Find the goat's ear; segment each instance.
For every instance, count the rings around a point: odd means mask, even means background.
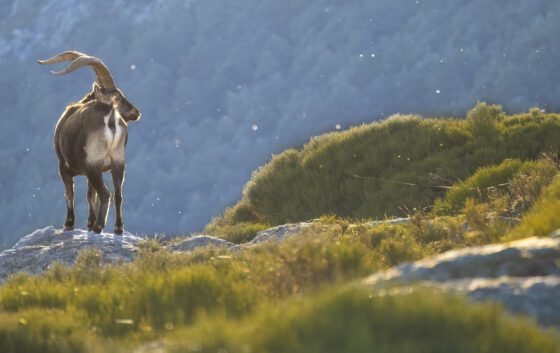
[[[107,94],[103,92],[102,88],[99,86],[97,82],[93,82],[93,90],[95,98],[98,102],[109,105],[112,105],[112,101],[110,95]]]

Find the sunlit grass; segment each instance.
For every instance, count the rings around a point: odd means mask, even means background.
[[[168,341],[170,352],[186,352],[194,350],[201,352],[249,352],[324,353],[385,352],[389,353],[420,352],[518,353],[525,352],[560,352],[559,339],[551,332],[545,333],[536,328],[531,322],[512,318],[495,305],[475,305],[466,302],[461,298],[448,296],[433,292],[419,292],[412,294],[396,296],[382,296],[372,295],[366,290],[346,289],[335,291],[328,291],[318,296],[289,301],[274,308],[270,307],[240,321],[208,320],[190,329],[179,331]]]
[[[465,207],[468,199],[472,199],[477,203],[490,203],[501,208],[501,212],[505,213],[519,211],[524,211],[531,205],[540,194],[542,189],[551,183],[558,170],[557,166],[545,160],[523,162],[517,159],[508,159],[499,164],[480,168],[470,177],[453,185],[442,199],[436,200],[434,210],[435,214],[443,214],[457,212]]]
[[[375,226],[350,226],[347,220],[326,217],[283,242],[266,244],[242,251],[232,252],[226,249],[207,249],[188,254],[174,254],[162,248],[143,247],[134,263],[115,266],[104,265],[101,254],[93,249],[82,253],[73,268],[56,265],[43,276],[16,275],[0,288],[0,307],[2,311],[16,313],[28,310],[58,310],[83,321],[85,327],[104,337],[160,334],[170,328],[196,324],[198,316],[219,315],[233,319],[252,315],[260,306],[296,295],[311,295],[326,286],[345,283],[365,276],[377,269],[381,269],[406,261],[411,261],[450,249],[468,245],[470,240],[457,233],[457,229],[461,229],[458,218],[446,217],[431,219],[419,215],[410,223]]]
[[[0,288],[0,311],[9,316],[30,311],[47,313],[55,311],[70,321],[78,320],[80,325],[72,327],[78,334],[88,334],[97,339],[112,337],[121,340],[160,337],[172,328],[196,326],[200,317],[221,317],[236,320],[254,315],[268,305],[274,307],[278,302],[296,295],[311,296],[329,286],[346,283],[397,263],[413,260],[452,248],[466,245],[445,230],[451,219],[442,219],[436,223],[423,219],[407,224],[382,226],[374,228],[364,226],[350,227],[348,221],[326,218],[283,242],[266,244],[242,251],[232,252],[226,249],[207,249],[188,254],[174,254],[162,248],[143,247],[134,263],[115,266],[104,265],[101,254],[94,250],[83,252],[73,268],[57,265],[42,276],[16,275]],[[13,320],[13,324],[6,334],[20,335],[22,327]]]
[[[552,232],[560,229],[560,174],[557,174],[554,180],[550,186],[543,190],[540,197],[536,202],[533,208],[525,215],[521,224],[512,231],[509,235],[509,239],[514,239],[523,238],[529,236],[547,236]]]
[[[245,243],[251,241],[257,234],[260,231],[270,228],[269,224],[260,223],[242,222],[234,224],[221,224],[218,219],[215,223],[211,223],[205,228],[204,233],[209,235],[216,236],[237,244]]]

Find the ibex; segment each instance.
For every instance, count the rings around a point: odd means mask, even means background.
[[[38,64],[53,64],[65,61],[72,61],[66,68],[52,74],[65,75],[85,66],[91,67],[97,75],[97,82],[93,82],[93,90],[76,103],[70,104],[63,113],[55,127],[54,146],[59,162],[59,173],[64,184],[67,207],[67,214],[63,230],[73,230],[75,221],[74,200],[74,176],[83,175],[87,177],[88,183],[87,197],[89,206],[89,215],[87,223],[87,229],[100,234],[106,223],[111,195],[103,180],[102,173],[110,170],[114,186],[116,217],[114,234],[123,234],[122,205],[122,188],[125,172],[125,146],[127,142],[127,122],[139,120],[141,114],[135,106],[127,100],[123,93],[117,88],[110,72],[104,63],[98,58],[74,51],[67,51],[46,60],[38,60]]]

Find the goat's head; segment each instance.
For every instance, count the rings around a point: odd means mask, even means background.
[[[136,121],[140,118],[141,114],[138,109],[130,102],[120,90],[116,88],[112,90],[105,89],[102,85],[101,87],[96,81],[93,85],[93,90],[95,98],[98,102],[111,106],[118,111],[122,118],[126,121]]]
[[[116,86],[111,74],[106,65],[98,58],[74,51],[69,51],[57,55],[47,60],[38,60],[38,64],[53,64],[65,61],[72,61],[65,69],[52,73],[56,75],[65,75],[78,69],[85,66],[90,66],[95,72],[97,76],[97,81],[93,85],[93,93],[97,102],[111,106],[118,111],[122,118],[126,121],[137,121],[141,115],[139,109],[134,106]]]

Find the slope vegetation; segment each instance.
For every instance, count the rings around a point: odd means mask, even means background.
[[[507,159],[517,159],[521,161],[536,160],[544,154],[558,152],[560,145],[560,115],[546,114],[536,109],[524,114],[505,116],[500,107],[479,103],[464,120],[437,118],[424,119],[417,116],[395,116],[382,122],[363,125],[338,133],[330,133],[315,138],[300,149],[290,149],[276,156],[267,164],[255,172],[245,187],[241,201],[225,212],[223,217],[215,219],[212,226],[231,225],[241,222],[263,222],[273,225],[311,219],[327,214],[356,219],[381,218],[388,216],[400,216],[411,210],[431,210],[433,203],[456,183],[466,178],[482,167],[497,164]],[[502,173],[512,173],[514,169],[504,167]]]

